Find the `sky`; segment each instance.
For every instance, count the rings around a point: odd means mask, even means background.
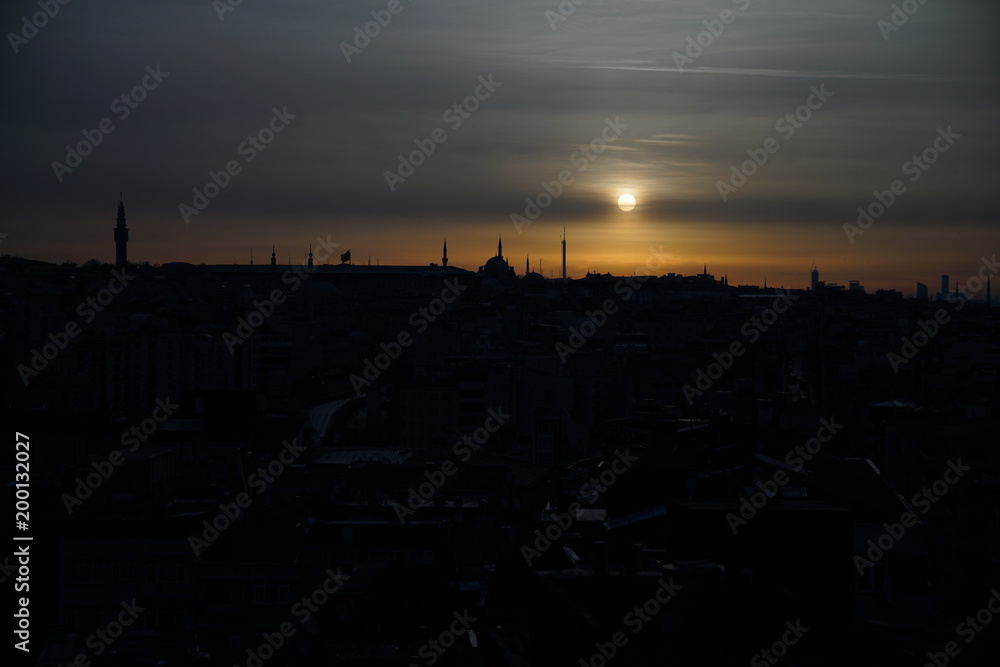
[[[498,235],[512,266],[559,276],[561,235],[566,227],[569,275],[646,273],[652,252],[661,262],[656,273],[708,271],[735,284],[805,287],[814,261],[823,280],[914,293],[917,280],[937,291],[943,272],[960,284],[999,250],[997,187],[998,6],[992,1],[774,0],[563,0],[388,0],[362,1],[112,0],[70,1],[28,29],[39,0],[3,2],[3,197],[0,201],[0,253],[48,261],[114,260],[113,231],[120,191],[127,209],[130,261],[230,264],[267,261],[273,243],[280,261],[298,263],[317,236],[351,250],[354,263],[417,264],[440,262],[442,241],[447,238],[450,264],[474,270],[495,254]],[[863,229],[857,225],[858,206],[878,213],[877,192],[888,206]],[[194,213],[212,171],[224,185]],[[639,203],[626,213],[615,202],[627,192]]]

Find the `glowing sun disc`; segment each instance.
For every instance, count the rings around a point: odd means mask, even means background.
[[[636,205],[636,200],[634,196],[630,194],[625,194],[620,196],[617,203],[619,207],[622,211],[626,212],[630,211],[634,209]]]

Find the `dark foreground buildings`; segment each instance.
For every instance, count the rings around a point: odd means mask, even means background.
[[[5,428],[31,437],[32,650],[39,664],[196,665],[922,665],[936,656],[979,665],[999,651],[993,610],[1000,610],[1000,459],[997,452],[999,346],[997,311],[970,301],[927,301],[814,286],[805,292],[732,286],[707,274],[547,280],[535,272],[518,277],[500,252],[475,273],[443,263],[419,267],[336,264],[141,267],[57,266],[6,257],[0,266],[0,314],[7,375],[2,393]]]

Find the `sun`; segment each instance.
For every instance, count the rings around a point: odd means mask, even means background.
[[[630,211],[634,209],[636,205],[636,200],[634,196],[630,194],[624,194],[619,197],[617,204],[622,211],[626,212]]]

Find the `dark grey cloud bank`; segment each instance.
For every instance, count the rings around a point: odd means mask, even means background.
[[[952,126],[963,137],[891,212],[912,226],[954,224],[995,241],[996,198],[997,12],[992,3],[929,0],[886,42],[875,21],[889,17],[893,2],[787,0],[643,2],[587,0],[553,30],[544,12],[558,9],[559,2],[401,0],[402,11],[347,64],[341,45],[388,2],[244,1],[220,21],[211,2],[77,0],[66,5],[15,54],[8,41],[4,59],[4,230],[34,250],[44,237],[73,236],[78,219],[107,211],[118,189],[191,242],[233,232],[239,218],[366,220],[389,231],[416,218],[468,223],[489,230],[505,225],[542,180],[555,177],[579,145],[600,134],[605,119],[618,117],[630,127],[546,214],[553,220],[593,218],[608,210],[612,189],[623,183],[642,191],[647,212],[680,222],[696,220],[817,226],[827,234],[898,176],[903,162],[932,142],[938,127]],[[177,206],[237,154],[241,141],[267,124],[276,106],[297,116],[194,222],[202,231],[185,230]],[[807,101],[811,86],[823,85],[834,94],[739,193],[722,203],[715,183],[775,131],[775,120]],[[439,126],[449,138],[406,183],[390,194],[383,173]],[[50,165],[103,118],[111,116],[116,129],[60,184]],[[685,71],[677,71],[673,55],[723,10],[748,7]],[[491,75],[502,85],[456,130],[442,120],[442,112],[474,91],[479,76]],[[170,74],[124,121],[114,117],[110,103],[142,80],[147,64]],[[39,11],[33,2],[5,3],[0,23],[5,31],[20,31],[21,17]]]

